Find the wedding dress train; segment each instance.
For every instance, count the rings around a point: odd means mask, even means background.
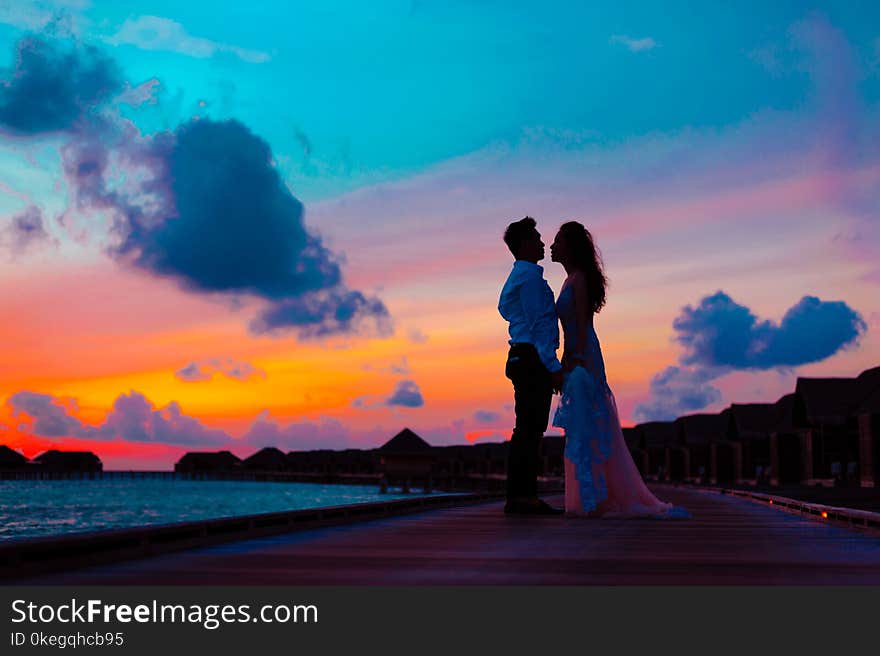
[[[582,364],[573,368],[565,377],[561,399],[552,424],[565,430],[565,514],[595,517],[622,517],[681,518],[690,517],[686,510],[660,500],[647,488],[625,443],[613,394],[606,381],[604,362],[599,342],[590,320],[584,353],[570,353]],[[568,286],[561,292],[557,301],[557,311],[562,323],[566,347],[575,343],[577,326],[572,288]]]

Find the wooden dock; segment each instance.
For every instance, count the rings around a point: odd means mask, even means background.
[[[499,585],[624,585],[763,584],[880,585],[880,536],[789,513],[743,498],[682,488],[655,486],[658,496],[691,510],[691,520],[591,520],[556,517],[504,516],[499,500],[463,507],[435,509],[410,515],[311,529],[17,581],[13,584],[147,585],[152,584],[206,585]]]

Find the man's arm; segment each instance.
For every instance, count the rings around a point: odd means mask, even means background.
[[[561,370],[562,366],[557,357],[556,352],[558,348],[558,324],[552,292],[544,279],[536,275],[525,279],[520,288],[520,298],[522,306],[537,352],[542,363],[549,372],[554,373]]]

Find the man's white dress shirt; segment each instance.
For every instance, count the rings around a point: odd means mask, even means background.
[[[543,276],[543,267],[534,263],[523,260],[516,260],[512,270],[501,292],[498,308],[503,318],[509,322],[510,344],[527,343],[535,347],[542,363],[551,373],[562,369],[561,364],[557,358],[556,351],[559,347],[559,329],[553,293]]]

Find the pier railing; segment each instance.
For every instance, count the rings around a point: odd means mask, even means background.
[[[296,482],[319,484],[334,484],[365,485],[383,488],[383,474],[357,474],[334,472],[289,472],[267,471],[206,471],[192,472],[115,470],[105,471],[56,471],[0,470],[0,480],[147,480]],[[431,476],[430,490],[445,492],[503,492],[506,487],[506,476],[497,474],[470,474],[440,475]],[[563,479],[559,477],[540,477],[538,483],[540,493],[554,493],[563,490]],[[423,481],[414,480],[403,488],[418,492],[424,485]],[[390,489],[401,487],[399,482]]]

